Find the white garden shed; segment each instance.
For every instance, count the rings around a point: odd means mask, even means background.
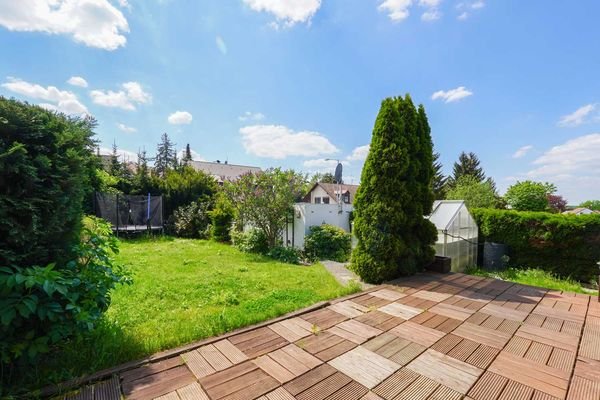
[[[462,272],[467,267],[476,265],[477,261],[478,239],[478,228],[475,221],[469,212],[464,201],[460,200],[439,200],[434,202],[432,213],[428,218],[436,227],[438,231],[438,237],[435,246],[436,256],[443,256],[451,258],[451,270],[455,272]]]

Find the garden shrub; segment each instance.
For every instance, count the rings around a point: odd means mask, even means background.
[[[208,201],[195,201],[187,205],[182,206],[175,210],[173,217],[173,228],[174,232],[178,237],[191,238],[208,239],[210,232],[210,213],[211,203]]]
[[[249,253],[254,253],[266,255],[269,251],[269,245],[267,237],[260,229],[253,228],[242,232],[231,229],[231,238],[234,246],[241,251]]]
[[[95,217],[86,217],[81,234],[81,242],[73,246],[71,260],[65,262],[28,266],[5,265],[0,267],[0,349],[1,363],[12,364],[15,360],[19,364],[24,364],[33,360],[41,353],[47,352],[60,341],[81,331],[92,330],[110,303],[110,292],[117,284],[130,282],[125,270],[119,265],[114,263],[113,256],[118,250],[118,243],[108,223]]]
[[[82,204],[92,190],[90,181],[95,175],[98,160],[94,153],[95,146],[93,129],[97,123],[91,118],[69,117],[21,102],[0,97],[0,266],[21,265],[46,265],[50,263],[70,259],[73,246],[78,240],[82,214]]]
[[[294,264],[299,264],[302,260],[302,253],[300,250],[293,247],[276,246],[267,252],[267,256],[271,258],[285,263]]]
[[[480,229],[480,240],[502,243],[509,245],[510,264],[514,266],[533,268],[540,268],[562,277],[569,277],[582,281],[591,281],[596,279],[598,275],[598,268],[596,263],[600,260],[600,215],[573,215],[555,214],[544,212],[523,212],[508,210],[474,209],[471,212]]]
[[[230,232],[234,217],[234,211],[233,209],[223,194],[217,197],[214,209],[210,212],[211,224],[211,236],[213,240],[220,242],[230,242],[231,240]]]
[[[318,226],[312,226],[309,233],[305,237],[304,249],[307,256],[312,259],[321,259],[332,260],[340,262],[346,262],[350,258],[351,250],[351,234],[338,227],[326,224]]]

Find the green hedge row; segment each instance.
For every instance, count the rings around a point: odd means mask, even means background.
[[[600,215],[583,215],[579,216],[547,213],[543,212],[522,212],[507,210],[483,209],[472,209],[471,212],[479,227],[480,233],[480,241],[487,241],[503,243],[509,246],[510,265],[521,267],[538,267],[564,277],[568,276],[581,281],[591,281],[598,278],[598,267],[597,263],[600,259]]]

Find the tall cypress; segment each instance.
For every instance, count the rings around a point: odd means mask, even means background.
[[[388,98],[383,101],[375,123],[369,153],[362,172],[361,181],[354,204],[354,228],[358,242],[352,256],[352,268],[366,281],[375,283],[416,272],[432,259],[433,253],[431,246],[435,240],[435,227],[422,216],[431,211],[433,200],[431,181],[433,175],[432,148],[429,125],[423,108],[416,109],[408,94],[405,98]]]

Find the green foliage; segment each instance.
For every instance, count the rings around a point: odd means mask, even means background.
[[[307,256],[311,259],[332,260],[340,262],[346,262],[350,258],[351,250],[351,234],[338,227],[326,224],[318,226],[312,226],[309,233],[305,236],[304,249]]]
[[[25,265],[43,265],[70,259],[72,246],[77,243],[81,221],[83,200],[92,192],[91,182],[95,175],[94,170],[98,161],[94,153],[93,129],[96,124],[93,119],[68,117],[25,103],[0,97],[0,266]]]
[[[446,196],[446,200],[464,200],[468,208],[498,208],[499,206],[498,197],[494,189],[489,181],[478,181],[473,175],[464,175],[459,178],[452,188],[448,189]]]
[[[263,231],[255,228],[243,232],[232,230],[231,233],[232,244],[241,251],[248,253],[253,253],[266,255],[269,251],[270,247],[266,236]]]
[[[161,135],[161,141],[157,147],[157,152],[154,165],[154,172],[160,177],[164,177],[167,172],[178,167],[176,148],[175,149],[176,144],[171,141],[166,132]]]
[[[358,243],[352,255],[352,268],[364,281],[376,283],[396,277],[401,274],[412,274],[432,261],[434,254],[432,247],[437,235],[435,227],[423,217],[431,212],[433,201],[432,183],[433,175],[433,154],[430,130],[423,106],[417,110],[407,94],[406,98],[388,98],[383,101],[375,123],[369,154],[362,171],[361,182],[354,204],[354,230]]]
[[[174,232],[178,237],[206,239],[210,236],[210,221],[211,223],[210,210],[212,207],[211,201],[195,201],[180,207],[173,214],[173,225]]]
[[[443,168],[442,164],[439,160],[440,154],[436,152],[433,155],[433,164],[434,174],[432,180],[432,189],[436,200],[440,200],[445,199],[447,188],[447,182],[448,178],[443,174],[442,168]]]
[[[216,203],[214,209],[210,212],[211,224],[211,239],[221,242],[231,242],[230,230],[231,231],[234,218],[234,212],[233,208],[223,193],[220,193],[216,198]]]
[[[303,255],[301,251],[293,247],[289,247],[278,245],[269,250],[267,254],[268,257],[281,262],[291,264],[298,264],[302,261]]]
[[[276,167],[257,174],[248,173],[242,176],[235,182],[226,182],[224,188],[227,196],[235,210],[238,226],[249,224],[262,232],[266,238],[270,248],[274,247],[280,238],[286,219],[296,200],[302,197],[305,180],[304,176],[291,170],[284,171]]]
[[[548,183],[535,182],[527,180],[522,182],[519,182],[509,187],[504,197],[508,205],[513,209],[519,211],[547,211],[549,205],[547,196],[552,194],[556,191],[556,187],[552,184]]]
[[[99,219],[90,217],[85,220],[82,232],[81,242],[74,246],[71,260],[64,263],[51,263],[45,266],[17,267],[19,266],[0,266],[0,335],[3,339],[0,343],[0,355],[2,364],[16,362],[23,364],[33,361],[41,353],[45,353],[62,340],[79,332],[92,329],[111,303],[110,291],[119,283],[130,282],[124,270],[113,261],[113,256],[118,250],[116,238],[112,234],[110,225]]]
[[[165,174],[164,178],[158,181],[158,187],[163,196],[163,200],[165,205],[165,217],[168,218],[178,208],[199,200],[204,202],[212,198],[218,188],[214,178],[189,166],[184,166],[177,170],[168,170]]]
[[[509,250],[510,264],[530,268],[540,268],[562,277],[570,277],[582,281],[590,281],[597,278],[598,268],[596,264],[600,259],[600,215],[584,215],[580,216],[557,214],[542,212],[521,212],[509,210],[474,209],[470,210],[480,229],[480,240],[484,240],[508,244]]]
[[[559,195],[550,194],[547,196],[548,204],[548,212],[561,213],[565,211],[566,211],[567,206],[567,202],[563,197]]]
[[[600,211],[600,200],[589,200],[582,203],[581,203],[579,207],[587,208],[591,210]]]
[[[475,153],[471,152],[469,153],[461,152],[458,162],[455,162],[453,166],[453,173],[448,180],[448,186],[453,187],[461,177],[466,175],[474,178],[478,182],[483,182],[486,178],[483,168],[480,165],[480,161]]]

